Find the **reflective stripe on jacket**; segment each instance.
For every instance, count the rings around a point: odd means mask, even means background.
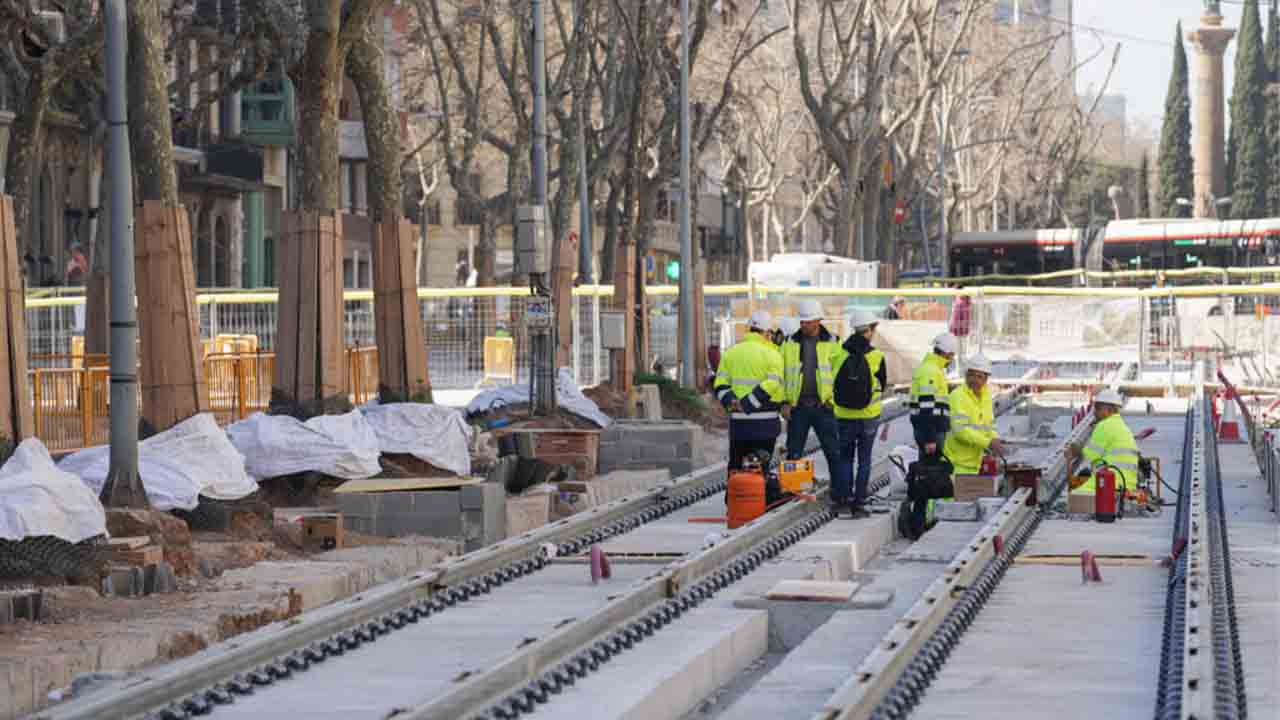
[[[945,372],[948,360],[931,351],[914,371],[910,390],[909,405],[913,425],[919,430],[944,433],[949,430],[951,412],[948,385]]]
[[[835,368],[834,358],[840,348],[838,341],[825,327],[820,327],[816,349],[817,362],[816,373],[816,384],[821,404],[828,404],[832,399]],[[803,385],[803,363],[801,355],[801,345],[802,331],[798,331],[782,344],[782,354],[784,366],[784,402],[793,405],[797,404]]]
[[[871,399],[866,407],[860,409],[843,407],[837,404],[834,409],[835,416],[840,419],[868,419],[880,417],[882,408],[882,397],[884,386],[885,374],[884,355],[879,349],[870,349],[865,355],[870,372],[871,384]],[[852,355],[842,347],[836,365],[837,371]]]
[[[743,341],[724,351],[715,380],[714,393],[725,408],[729,409],[733,400],[738,400],[741,410],[730,414],[732,432],[744,431],[754,435],[754,430],[759,430],[759,434],[776,436],[780,429],[778,409],[783,397],[783,368],[782,357],[777,348],[761,333],[748,332]]]
[[[1136,488],[1139,455],[1135,439],[1120,415],[1116,413],[1096,423],[1082,451],[1082,456],[1095,468],[1104,465],[1110,465],[1118,471],[1117,486],[1122,484],[1129,489]],[[1072,492],[1094,494],[1096,487],[1092,473],[1088,480]]]
[[[993,401],[989,385],[984,386],[979,397],[966,384],[962,384],[949,395],[951,429],[946,438],[944,452],[953,465],[957,474],[973,474],[979,471],[983,454],[997,434],[994,417]]]

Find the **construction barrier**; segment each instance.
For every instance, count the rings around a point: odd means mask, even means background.
[[[43,356],[44,366],[29,370],[36,436],[53,452],[67,451],[108,442],[109,433],[109,370],[105,365],[84,367],[84,358]],[[219,424],[226,425],[267,409],[269,405],[275,361],[273,352],[253,353],[211,353],[204,358],[203,367],[209,389],[211,410]],[[376,349],[371,347],[348,348],[349,390],[352,405],[360,405],[376,398],[378,393]]]

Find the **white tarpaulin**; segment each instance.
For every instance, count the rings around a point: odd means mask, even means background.
[[[60,469],[54,462],[45,446],[36,438],[23,441],[0,470],[0,539],[18,541],[28,537],[53,536],[74,543],[107,533],[104,510],[96,494],[76,476]]]
[[[377,437],[379,448],[383,453],[407,453],[423,461],[461,476],[470,476],[470,443],[473,431],[462,411],[444,406],[416,403],[396,403],[384,405],[371,404],[362,408],[365,417]]]
[[[225,432],[231,443],[244,457],[247,470],[252,477],[261,479],[311,471],[345,479],[361,479],[371,477],[381,472],[379,441],[373,429],[361,411],[355,410],[345,414],[318,416],[304,422],[290,416],[257,414],[227,427]]]
[[[607,427],[612,421],[595,403],[583,394],[574,379],[572,370],[568,368],[560,368],[556,382],[557,406],[594,422],[601,427]],[[482,392],[473,399],[467,408],[469,414],[480,413],[508,405],[528,403],[530,398],[530,389],[528,384],[514,384],[500,387]]]
[[[201,413],[139,443],[139,472],[148,498],[153,506],[158,510],[195,509],[200,495],[217,500],[232,500],[244,497],[256,491],[258,485],[246,472],[245,459],[229,441],[210,413]],[[105,484],[109,466],[109,446],[96,446],[76,452],[59,462],[60,469],[76,474],[97,494]]]

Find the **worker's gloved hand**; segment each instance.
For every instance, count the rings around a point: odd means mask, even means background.
[[[780,411],[783,418],[789,420],[791,416],[791,406],[788,404],[783,404]]]
[[[740,402],[736,399],[732,399],[729,404],[729,410],[732,412],[741,412],[742,410]]]
[[[999,438],[993,438],[989,444],[988,449],[993,455],[1002,456],[1005,454],[1006,446]]]
[[[1068,458],[1080,457],[1082,451],[1083,445],[1079,443],[1072,443],[1067,446],[1066,453]]]

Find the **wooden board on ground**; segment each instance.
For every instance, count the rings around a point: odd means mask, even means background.
[[[854,582],[799,580],[785,580],[778,583],[766,593],[766,598],[772,600],[790,600],[832,602],[846,602],[856,593],[861,584]]]
[[[113,551],[120,550],[130,550],[142,547],[150,543],[150,536],[128,536],[126,537],[120,537],[110,538],[107,542],[108,547]]]
[[[437,478],[374,478],[350,480],[335,489],[334,493],[338,494],[351,493],[429,490],[451,490],[483,483],[483,478],[469,478],[453,477]]]

